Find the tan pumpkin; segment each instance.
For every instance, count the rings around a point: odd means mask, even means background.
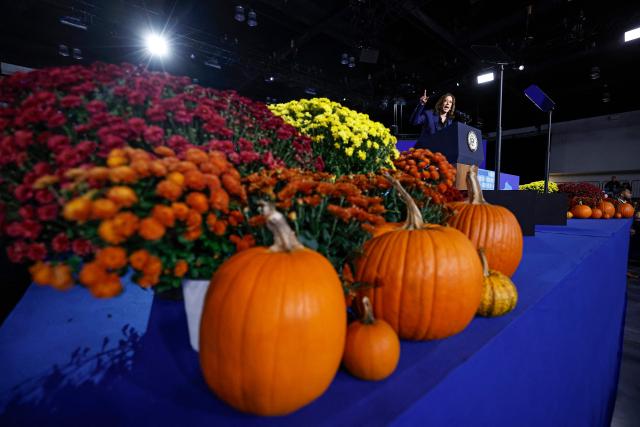
[[[383,320],[374,318],[373,311],[369,299],[365,296],[363,300],[364,314],[362,319],[351,323],[348,328],[343,360],[344,367],[353,375],[361,379],[377,381],[386,378],[394,372],[398,364],[400,353],[400,343],[397,335],[388,323]]]
[[[601,210],[598,208],[593,208],[592,211],[591,218],[594,219],[598,219],[602,218],[603,214],[602,210]]]
[[[482,292],[482,268],[474,247],[462,233],[454,228],[428,224],[424,224],[419,209],[409,195],[396,180],[391,180],[407,205],[408,216],[405,225],[401,228],[384,234],[368,241],[356,266],[356,281],[370,287],[360,287],[360,295],[369,297],[373,305],[375,316],[388,322],[401,338],[415,340],[437,339],[446,337],[460,332],[469,324],[477,310]]]
[[[569,219],[573,218],[573,213],[570,211],[568,211],[566,215],[567,219]]]
[[[597,208],[599,208],[603,213],[603,215],[606,219],[606,217],[610,218],[614,215],[616,211],[615,207],[612,203],[608,201],[603,200],[598,203]]]
[[[452,203],[451,207],[458,212],[449,220],[449,224],[462,232],[469,238],[476,248],[484,248],[490,267],[509,276],[513,275],[521,261],[523,249],[523,239],[521,227],[513,213],[504,207],[487,203],[484,198],[477,177],[477,166],[472,166],[467,176],[467,186],[469,194],[469,201]]]
[[[633,206],[629,203],[624,202],[626,203],[621,203],[618,207],[618,211],[621,215],[621,217],[625,218],[629,218],[633,217],[635,210]]]
[[[483,288],[483,294],[480,305],[477,312],[478,315],[486,317],[495,317],[503,315],[513,310],[517,304],[518,296],[517,290],[514,284],[509,277],[497,271],[490,270],[488,264],[484,251],[480,248],[479,253],[483,268],[484,279]]]
[[[268,228],[274,233],[274,245],[270,247],[256,247],[239,252],[227,260],[214,274],[205,300],[200,331],[200,363],[207,385],[224,401],[242,411],[262,415],[282,415],[292,412],[319,397],[328,387],[338,370],[344,349],[346,330],[346,311],[340,279],[330,262],[320,254],[303,246],[289,227],[285,218],[270,205],[264,204],[263,209]]]
[[[577,204],[572,210],[572,212],[575,218],[583,219],[590,218],[592,214],[592,210],[589,206],[581,204]]]

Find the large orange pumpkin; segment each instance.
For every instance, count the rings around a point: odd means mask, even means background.
[[[472,319],[479,305],[483,287],[482,267],[474,247],[462,233],[454,228],[428,224],[424,224],[419,209],[409,195],[397,181],[392,181],[407,204],[408,217],[404,227],[386,233],[367,242],[356,266],[356,281],[362,284],[360,295],[368,296],[373,304],[375,316],[388,322],[401,338],[415,340],[437,339],[444,338],[462,331]]]
[[[582,219],[590,218],[592,214],[592,210],[589,206],[581,204],[577,204],[572,210],[573,214],[575,218]],[[606,219],[606,214],[605,217]]]
[[[626,203],[621,203],[618,207],[618,211],[621,215],[622,216],[620,217],[629,218],[633,217],[635,210],[633,206],[629,203],[624,202]]]
[[[282,415],[292,412],[316,399],[326,390],[337,372],[344,350],[346,330],[346,315],[343,293],[339,277],[330,262],[320,254],[303,246],[289,227],[285,218],[270,205],[265,205],[263,209],[269,229],[274,233],[274,245],[270,247],[256,247],[237,253],[225,262],[213,276],[205,301],[200,330],[200,360],[202,371],[208,385],[222,400],[242,411],[262,415]]]
[[[592,211],[591,218],[594,219],[598,219],[602,218],[603,214],[602,210],[601,210],[598,208],[593,208]]]
[[[468,201],[451,203],[451,207],[457,212],[449,221],[450,225],[463,232],[471,241],[477,249],[484,248],[491,270],[499,271],[508,276],[512,276],[516,270],[522,258],[523,246],[523,237],[520,225],[513,213],[504,207],[487,203],[484,198],[477,177],[477,166],[472,166],[467,176],[467,185],[469,196]]]
[[[597,208],[598,208],[603,212],[603,216],[606,217],[608,216],[609,218],[613,216],[614,215],[616,211],[615,207],[612,203],[608,201],[602,200],[602,201],[598,203]]]
[[[343,364],[352,375],[365,380],[381,380],[393,373],[397,366],[400,354],[400,343],[396,333],[384,320],[374,318],[370,301],[367,297],[363,297],[364,314],[362,320],[351,323],[348,328],[343,360]]]

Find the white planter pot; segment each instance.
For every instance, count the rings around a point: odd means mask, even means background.
[[[193,280],[185,279],[182,283],[182,288],[187,319],[190,343],[192,347],[195,351],[199,351],[199,331],[205,297],[209,286],[210,281],[206,280]]]

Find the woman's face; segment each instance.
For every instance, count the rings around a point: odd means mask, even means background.
[[[453,100],[451,96],[446,96],[442,105],[442,112],[445,113],[449,113],[449,112],[451,109],[453,104]]]

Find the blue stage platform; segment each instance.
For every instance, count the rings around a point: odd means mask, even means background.
[[[182,302],[151,298],[150,294],[131,286],[122,298],[109,301],[92,300],[80,288],[65,296],[42,288],[31,288],[0,329],[0,397],[0,426],[169,425],[311,425],[548,426],[609,426],[616,391],[626,299],[626,269],[630,220],[571,220],[567,226],[538,226],[535,237],[525,237],[523,260],[513,279],[518,286],[520,298],[516,311],[496,319],[476,318],[462,334],[437,342],[403,342],[399,369],[387,380],[376,383],[359,381],[341,370],[326,394],[312,404],[287,417],[266,419],[238,413],[210,394],[199,371],[197,354],[190,349]]]

